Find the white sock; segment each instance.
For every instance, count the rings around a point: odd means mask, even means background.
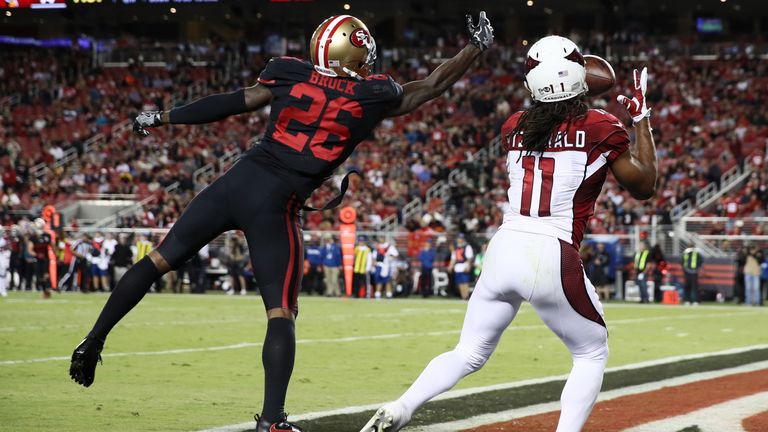
[[[466,358],[459,352],[453,350],[442,354],[436,357],[430,362],[417,379],[411,386],[398,400],[405,408],[411,418],[413,413],[427,401],[436,396],[452,388],[462,378],[473,371],[468,367]]]
[[[603,376],[608,357],[607,352],[607,346],[590,358],[574,358],[573,366],[561,395],[561,413],[556,432],[579,432],[590,414],[602,385]]]
[[[520,301],[509,302],[498,300],[495,293],[486,288],[482,288],[483,283],[481,277],[474,295],[470,298],[459,343],[455,349],[435,357],[412,385],[399,399],[408,412],[409,416],[428,400],[452,388],[460,379],[481,368],[492,354],[503,332],[513,319],[520,305]]]

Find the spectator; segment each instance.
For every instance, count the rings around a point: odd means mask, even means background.
[[[112,264],[114,268],[114,283],[116,284],[123,276],[134,261],[132,256],[133,254],[129,245],[127,234],[120,234],[118,240],[115,250],[112,256]]]
[[[367,244],[367,238],[361,235],[358,239],[358,243],[355,248],[355,254],[353,270],[353,296],[360,298],[370,297],[368,278],[373,268],[371,256],[371,250]]]
[[[305,250],[305,261],[309,265],[302,281],[303,289],[307,294],[316,294],[320,295],[324,292],[323,285],[323,252],[316,235],[311,235],[306,243]]]
[[[684,287],[684,304],[689,305],[689,304],[698,305],[698,295],[700,270],[704,262],[703,258],[696,247],[691,247],[684,250],[683,255]]]
[[[603,302],[606,302],[610,300],[610,285],[608,281],[608,277],[610,261],[610,257],[607,252],[604,243],[597,243],[597,249],[594,254],[591,262],[592,266],[592,274],[589,278],[595,287]]]
[[[108,274],[108,278],[110,282],[106,288],[107,290],[111,291],[116,284],[114,272],[113,256],[118,242],[115,238],[114,234],[108,231],[105,235],[104,240],[102,244],[102,250],[107,257]]]
[[[749,306],[758,306],[760,303],[760,263],[764,260],[762,252],[754,245],[746,246],[744,270],[745,304]]]
[[[764,303],[764,300],[768,299],[768,257],[767,255],[761,264],[761,274],[760,279],[761,277],[760,291],[761,289],[760,298],[760,303],[761,307]]]
[[[7,293],[10,277],[10,259],[11,255],[10,244],[10,239],[5,230],[6,229],[0,228],[0,297],[7,297]]]
[[[98,232],[93,239],[93,246],[91,250],[91,272],[93,285],[92,290],[102,292],[109,291],[108,272],[110,258],[103,246],[104,238]]]
[[[209,255],[209,245],[204,245],[197,253],[180,267],[178,271],[178,284],[181,285],[186,273],[189,280],[190,289],[190,293],[205,293],[205,272]],[[237,278],[241,285],[240,294],[244,296],[246,292],[245,273],[245,269],[238,272]],[[233,293],[235,289],[234,283],[231,283],[229,293]],[[183,292],[180,285],[177,291]],[[249,260],[245,259],[246,263]]]
[[[434,263],[436,256],[436,252],[434,248],[433,242],[431,239],[423,243],[421,251],[419,251],[418,258],[420,265],[420,272],[418,284],[418,289],[422,296],[425,298],[433,294],[433,274]]]
[[[330,234],[326,234],[325,239],[325,243],[322,250],[323,256],[322,266],[324,274],[325,288],[325,295],[328,296],[336,297],[341,295],[339,280],[340,276],[340,271],[342,263],[342,257],[341,248],[334,236]]]
[[[8,188],[7,192],[3,195],[1,201],[2,205],[10,208],[15,208],[17,207],[22,203],[19,197],[13,189]]]
[[[230,232],[227,237],[226,246],[226,257],[228,274],[230,278],[230,288],[226,293],[231,295],[238,291],[243,295],[247,295],[245,280],[243,273],[245,262],[248,258],[246,251],[246,247],[245,243],[237,233]]]
[[[634,259],[635,280],[638,287],[641,299],[640,303],[649,303],[649,297],[647,287],[647,270],[650,252],[647,243],[643,242],[640,249],[636,253]]]
[[[454,276],[454,282],[459,292],[461,299],[466,300],[469,298],[469,284],[471,280],[470,274],[471,266],[474,256],[474,252],[471,246],[466,241],[463,235],[461,233],[457,236],[455,248],[452,252],[449,267],[452,271]]]
[[[654,302],[658,303],[662,301],[662,292],[661,288],[663,281],[663,277],[666,272],[667,263],[661,248],[658,244],[653,246],[650,256],[650,261],[653,263],[651,272],[654,283]]]
[[[388,242],[386,238],[382,236],[373,252],[373,260],[375,263],[374,275],[375,289],[375,298],[381,298],[381,293],[383,289],[387,298],[392,298],[392,279],[394,267],[394,260],[400,255],[395,246]]]

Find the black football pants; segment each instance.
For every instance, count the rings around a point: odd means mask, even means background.
[[[303,202],[286,182],[260,163],[247,159],[240,159],[233,167],[198,194],[190,203],[159,246],[157,250],[174,270],[194,256],[201,247],[226,231],[238,229],[244,232],[248,245],[253,269],[266,309],[285,308],[298,313],[297,298],[301,283],[303,264],[303,242],[300,228],[299,215]]]

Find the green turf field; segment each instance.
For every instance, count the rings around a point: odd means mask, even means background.
[[[45,302],[35,294],[11,293],[0,305],[0,431],[186,431],[247,421],[261,406],[262,376],[259,350],[266,322],[261,301],[258,296],[186,295],[150,295],[112,333],[105,348],[104,364],[97,369],[96,383],[87,390],[68,380],[68,358],[73,348],[88,331],[106,299],[106,295],[63,294]],[[465,306],[460,300],[401,300],[381,301],[311,298],[302,298],[297,330],[299,348],[286,410],[294,414],[375,403],[394,398],[409,385],[429,359],[456,344]],[[612,304],[606,306],[611,352],[609,367],[678,355],[768,343],[768,309],[721,306],[693,308]],[[568,373],[571,359],[563,345],[542,325],[531,308],[525,305],[505,335],[497,351],[483,370],[461,382],[460,387],[472,387]]]

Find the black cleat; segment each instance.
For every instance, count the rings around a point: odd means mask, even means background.
[[[94,382],[95,376],[95,369],[98,362],[103,362],[100,354],[103,348],[104,341],[89,337],[86,337],[75,349],[72,355],[70,369],[69,373],[72,379],[79,384],[88,387]]]
[[[288,432],[303,432],[303,430],[297,426],[287,421],[287,414],[282,413],[279,420],[273,423],[268,421],[257,414],[254,418],[257,421],[256,432],[279,432],[283,431]]]

